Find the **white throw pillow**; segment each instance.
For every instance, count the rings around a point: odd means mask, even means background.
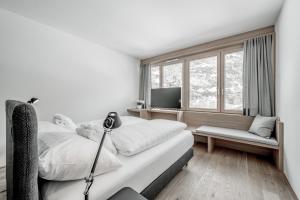
[[[39,176],[47,180],[52,180],[61,181],[82,179],[89,175],[90,170],[96,154],[98,147],[98,143],[95,142],[77,135],[78,134],[71,134],[66,132],[62,133],[56,132],[49,132],[42,135],[39,139],[39,145],[44,147],[40,150],[39,161]],[[94,175],[97,175],[105,173],[116,169],[120,167],[121,165],[120,161],[110,152],[103,146],[96,168]]]
[[[267,117],[259,115],[257,115],[254,120],[251,126],[248,131],[259,136],[266,138],[270,138],[274,129],[276,119],[278,118],[276,117]]]

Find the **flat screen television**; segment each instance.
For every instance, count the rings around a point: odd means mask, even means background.
[[[181,108],[181,87],[174,87],[172,88],[165,88],[151,89],[151,107],[154,108]]]

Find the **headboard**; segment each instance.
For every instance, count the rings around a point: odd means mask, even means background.
[[[7,192],[7,199],[10,200],[20,199],[25,200],[39,200],[38,183],[38,160],[37,137],[37,118],[35,110],[32,105],[14,100],[8,100],[6,103],[6,170]]]

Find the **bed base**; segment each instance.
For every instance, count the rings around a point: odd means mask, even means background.
[[[140,193],[149,200],[153,200],[164,188],[182,169],[188,162],[193,156],[193,149],[191,148],[182,156],[172,165],[164,172],[157,178],[148,186]]]

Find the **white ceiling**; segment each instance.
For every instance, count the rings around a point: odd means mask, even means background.
[[[170,51],[194,45],[266,26],[273,25],[280,10],[283,0],[83,0],[28,0],[24,1],[16,0],[0,0],[0,7],[40,22],[54,27],[94,42],[122,52],[140,59],[153,56]]]

